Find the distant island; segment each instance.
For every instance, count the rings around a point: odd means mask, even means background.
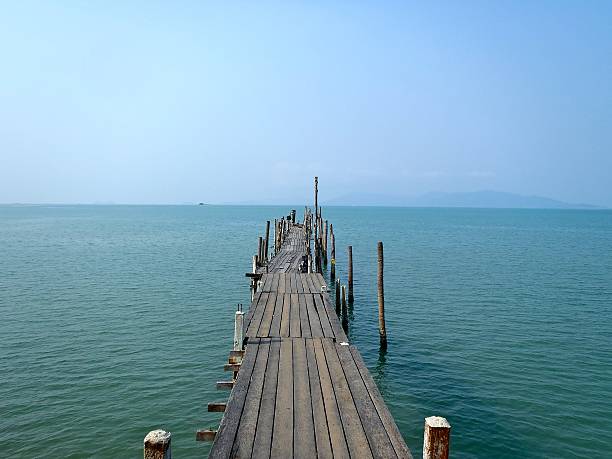
[[[369,193],[351,193],[322,203],[322,205],[365,206],[438,207],[498,208],[567,209],[602,209],[602,207],[586,204],[574,204],[539,196],[527,196],[505,192],[484,190],[472,192],[430,192],[416,197],[407,197]]]

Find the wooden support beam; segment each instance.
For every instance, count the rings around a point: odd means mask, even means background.
[[[240,370],[241,364],[225,364],[224,367],[224,371],[230,371],[237,372]]]
[[[216,386],[217,389],[220,390],[231,390],[234,386],[235,382],[233,381],[217,381]]]
[[[215,430],[203,429],[201,429],[196,431],[196,441],[206,441],[210,442],[214,441],[217,431]]]
[[[225,411],[227,404],[226,402],[210,402],[212,403],[208,403],[208,412],[225,412]]]

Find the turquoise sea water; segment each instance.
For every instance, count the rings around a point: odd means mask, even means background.
[[[336,231],[339,275],[345,279],[346,245],[353,244],[355,264],[355,304],[351,311],[350,338],[362,354],[415,457],[421,456],[423,418],[432,414],[446,416],[453,425],[451,447],[454,458],[573,458],[606,457],[612,448],[612,211],[359,208],[324,208]],[[129,206],[0,206],[0,444],[6,457],[142,457],[142,439],[148,431],[159,426],[173,433],[173,454],[178,458],[206,456],[209,446],[195,441],[195,429],[217,426],[221,414],[206,413],[206,402],[225,399],[227,392],[215,391],[215,382],[225,377],[222,367],[232,343],[234,304],[249,302],[247,273],[266,220],[288,212],[284,207]],[[385,243],[385,282],[389,349],[385,356],[378,349],[376,290],[376,241]]]

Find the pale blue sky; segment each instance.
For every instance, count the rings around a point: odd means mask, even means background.
[[[493,189],[612,206],[612,1],[555,1],[409,2],[246,2],[242,3],[73,1],[3,2],[0,23],[0,202],[133,203],[230,202],[303,202],[311,199],[311,177],[318,174],[327,198],[355,191],[410,195],[433,191],[466,191]]]

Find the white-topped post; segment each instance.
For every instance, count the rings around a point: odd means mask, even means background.
[[[448,459],[449,455],[450,433],[451,426],[445,418],[437,416],[433,416],[425,418],[423,452],[423,459]]]
[[[160,429],[149,432],[144,439],[144,459],[171,459],[171,433]]]
[[[236,311],[235,316],[235,324],[234,337],[233,350],[239,351],[243,349],[244,331],[243,327],[244,325],[244,312],[240,311]]]

